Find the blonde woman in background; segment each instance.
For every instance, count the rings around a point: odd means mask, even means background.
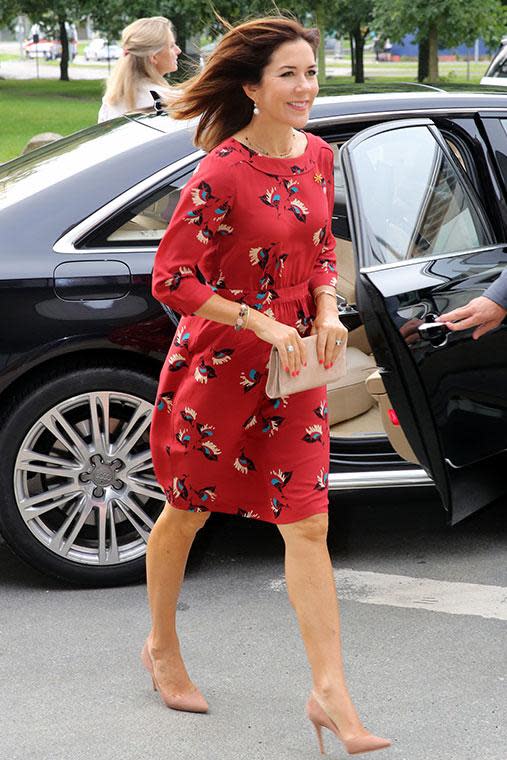
[[[108,82],[98,117],[99,122],[118,117],[129,111],[152,106],[154,101],[149,90],[155,90],[164,102],[170,97],[171,89],[163,75],[176,71],[178,66],[178,57],[181,51],[176,43],[171,22],[163,17],[139,18],[124,29],[121,36],[122,58],[118,61]]]

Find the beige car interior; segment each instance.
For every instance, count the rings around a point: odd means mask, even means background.
[[[393,408],[374,358],[363,325],[349,332],[347,348],[347,360],[348,370],[345,377],[328,385],[328,399],[330,430],[332,437],[346,437],[376,435],[387,435],[392,446],[402,458],[413,463],[418,463],[416,457],[400,426],[393,423],[388,411]],[[338,238],[335,249],[338,273],[337,294],[344,299],[347,304],[355,304],[355,284],[356,276],[354,252],[350,241]],[[335,166],[337,166],[339,145],[333,145],[335,152]]]
[[[393,424],[388,412],[392,405],[386,392],[382,378],[373,356],[363,325],[349,332],[347,348],[347,360],[348,370],[346,376],[328,385],[328,399],[330,430],[332,436],[343,437],[387,434],[391,444],[400,456],[408,461],[417,463],[417,460],[400,426]],[[355,304],[355,277],[354,256],[351,241],[338,239],[335,250],[337,258],[339,275],[336,292],[350,304]]]

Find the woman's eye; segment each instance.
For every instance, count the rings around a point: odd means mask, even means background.
[[[317,75],[317,71],[313,69],[311,71],[310,69],[307,73],[308,76],[313,77]],[[287,76],[292,75],[295,73],[292,71],[287,71],[282,74],[282,77],[286,77]]]
[[[311,70],[306,72],[307,76],[312,77],[313,77],[317,76],[317,72],[316,69],[309,69]],[[285,72],[281,75],[284,77],[288,77],[293,75],[295,73],[292,71],[283,71]]]

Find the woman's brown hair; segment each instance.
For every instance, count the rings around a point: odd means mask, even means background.
[[[174,119],[187,119],[200,116],[193,143],[207,152],[250,122],[253,112],[253,102],[244,92],[242,84],[260,84],[263,71],[276,48],[285,43],[302,39],[308,42],[315,54],[319,45],[320,37],[318,29],[305,28],[298,21],[282,16],[275,16],[249,20],[234,27],[220,19],[228,30],[218,44],[201,71],[181,85],[181,92],[167,109]]]

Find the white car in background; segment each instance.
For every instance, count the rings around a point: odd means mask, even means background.
[[[44,38],[40,38],[38,43],[34,43],[32,40],[27,40],[23,45],[23,49],[26,57],[30,59],[41,58],[48,60],[55,60],[61,56],[61,44],[59,41],[51,40]]]
[[[84,50],[84,56],[87,61],[114,60],[119,59],[122,55],[123,52],[121,47],[115,42],[108,43],[108,41],[102,38],[98,38],[91,41]]]
[[[489,85],[494,86],[507,87],[507,36],[504,36],[501,41],[500,47],[495,54],[484,76],[479,83],[482,85]]]

